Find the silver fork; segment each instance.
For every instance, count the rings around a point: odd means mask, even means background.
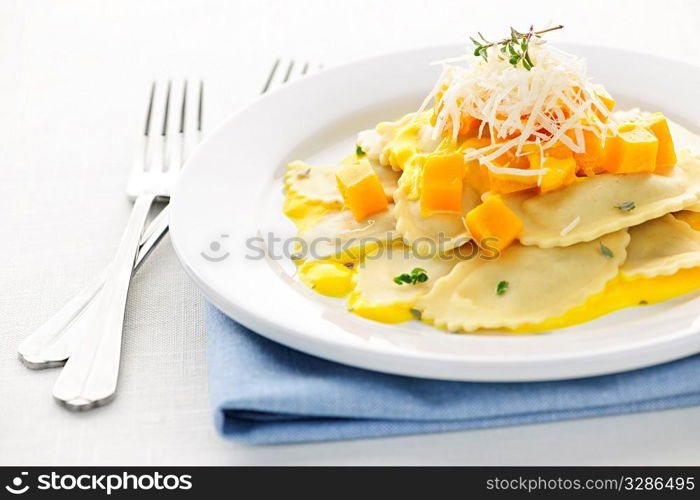
[[[313,65],[308,61],[297,63],[293,58],[286,62],[279,58],[274,61],[261,93],[263,94],[274,89],[275,87],[280,86],[295,78],[305,75],[315,70],[319,70],[323,68],[323,64]]]
[[[172,82],[168,82],[163,99],[162,126],[155,130],[153,126],[157,121],[154,106],[158,92],[155,82],[151,88],[145,128],[141,147],[127,187],[127,194],[134,199],[134,205],[115,258],[110,266],[102,289],[85,318],[85,333],[77,344],[54,386],[53,395],[61,403],[73,410],[87,409],[107,403],[115,394],[120,364],[124,316],[129,286],[146,220],[154,201],[159,198],[168,199],[186,152],[188,132],[186,128],[187,84],[185,80],[182,91],[179,126],[176,130],[171,108]]]
[[[93,307],[109,273],[109,266],[91,280],[87,286],[77,294],[57,312],[18,345],[18,357],[26,367],[32,369],[41,369],[61,366],[65,364],[77,342],[83,337],[90,326],[88,311]],[[167,232],[168,228],[168,205],[152,220],[141,236],[138,255],[135,262],[133,272],[135,273],[148,255]],[[203,108],[204,86],[200,80],[197,100],[191,108],[193,112],[194,132],[185,137],[179,137],[175,144],[171,144],[176,164],[179,158],[186,158],[189,152],[200,140],[203,127]],[[147,159],[149,137],[153,142],[155,135],[150,134],[150,122],[156,123],[153,114],[156,87],[155,82],[151,86],[147,108],[147,128],[142,136],[136,164],[134,168],[137,173],[132,176],[135,180],[142,165]],[[183,99],[180,111],[180,120],[183,125],[187,108],[185,89],[183,87]],[[133,193],[134,187],[130,183],[129,192]]]
[[[99,293],[107,275],[107,269],[95,277],[90,283],[21,343],[18,348],[19,358],[26,367],[32,369],[41,369],[61,366],[65,364],[75,346],[85,334],[90,323],[88,314],[94,305],[95,298]],[[273,64],[261,92],[263,94],[293,79],[323,68],[322,64],[314,65],[307,61],[297,63],[295,60],[284,61],[278,58]],[[134,267],[135,273],[153,248],[168,230],[168,209],[167,205],[145,230],[141,238],[140,249]],[[202,131],[203,97],[203,86],[200,82],[196,111],[196,130],[192,144],[199,142]],[[190,147],[186,147],[184,157],[186,157]]]

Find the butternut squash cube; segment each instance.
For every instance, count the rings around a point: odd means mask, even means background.
[[[460,122],[460,128],[459,135],[462,136],[471,137],[475,136],[481,123],[478,119],[466,114],[462,114]]]
[[[509,246],[520,233],[523,226],[522,222],[519,218],[506,204],[500,195],[491,195],[484,202],[468,212],[465,218],[465,223],[472,237],[479,246],[488,244],[490,248],[495,248],[502,250]],[[490,239],[487,243],[486,238]]]
[[[563,142],[558,141],[555,145],[545,150],[545,155],[555,158],[562,159],[573,158],[573,151],[569,147],[562,143]]]
[[[659,140],[647,129],[630,125],[620,126],[616,135],[607,139],[606,150],[605,170],[612,173],[623,174],[632,173],[651,172],[655,171],[659,145]]]
[[[541,160],[539,151],[534,152],[528,156],[531,169],[548,169],[541,177],[534,177],[534,185],[539,186],[541,193],[550,191],[570,185],[575,180],[576,166],[576,162],[573,156],[573,152],[563,144],[559,143],[554,146],[544,151],[544,156]]]
[[[585,150],[583,153],[573,153],[577,168],[577,174],[585,176],[593,176],[605,172],[605,168],[606,152],[600,137],[596,136],[593,132],[586,130],[583,131]]]
[[[597,96],[606,108],[610,111],[614,109],[616,102],[613,98],[602,85],[594,85],[594,91]],[[599,119],[607,121],[607,119],[600,110],[596,109],[595,108],[595,112]]]
[[[387,198],[378,176],[366,159],[357,163],[346,166],[335,175],[338,188],[344,200],[345,207],[350,210],[357,221],[361,221],[373,214],[386,210],[388,206]]]
[[[421,212],[425,215],[436,213],[461,213],[462,208],[463,179],[465,172],[464,161],[462,153],[451,153],[453,154],[431,156],[426,159],[422,169],[420,202]]]
[[[674,144],[666,118],[662,113],[654,113],[643,118],[641,124],[653,134],[659,141],[658,151],[656,159],[656,170],[664,170],[676,165],[677,159]]]
[[[542,175],[542,179],[539,185],[541,193],[552,191],[570,185],[575,180],[576,162],[573,157],[565,158],[564,159],[545,156],[543,167],[548,170]]]

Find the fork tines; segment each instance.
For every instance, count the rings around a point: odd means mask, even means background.
[[[142,146],[134,172],[165,172],[177,174],[191,150],[199,141],[203,125],[203,101],[204,85],[202,80],[195,81],[185,80],[153,81],[149,89],[144,128]],[[138,176],[132,176],[127,191],[130,197],[134,198],[141,188]]]
[[[294,79],[307,74],[311,71],[323,68],[322,64],[315,67],[308,61],[298,62],[293,59],[285,61],[279,58],[274,62],[271,70],[262,90],[263,94],[275,87]]]

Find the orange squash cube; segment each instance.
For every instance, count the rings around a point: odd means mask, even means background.
[[[674,144],[666,118],[662,113],[654,113],[642,119],[641,124],[653,134],[659,141],[658,151],[656,159],[656,170],[664,170],[676,165],[677,159]]]
[[[602,85],[594,85],[594,91],[596,95],[600,100],[605,107],[610,111],[614,109],[616,102],[613,98]],[[600,110],[596,109],[595,108],[595,112],[599,119],[606,121],[607,119]]]
[[[436,213],[461,213],[462,209],[463,180],[465,173],[464,161],[462,153],[451,153],[453,154],[431,156],[426,159],[422,169],[420,202],[421,212],[425,215]]]
[[[509,246],[519,235],[523,227],[522,221],[506,204],[500,195],[491,195],[484,202],[468,212],[465,218],[465,223],[473,239],[481,246],[487,238],[492,239],[488,245],[502,250]]]
[[[656,160],[659,148],[659,140],[647,129],[630,125],[621,126],[618,130],[618,134],[607,139],[606,148],[605,170],[612,173],[623,174],[631,173],[654,172],[656,167]]]
[[[476,135],[478,131],[481,121],[471,116],[472,115],[462,114],[460,122],[460,128],[459,135],[462,136],[472,137]]]
[[[577,174],[585,176],[593,176],[597,174],[605,172],[605,168],[606,152],[600,137],[596,136],[593,132],[584,129],[583,133],[584,137],[585,151],[582,153],[573,153],[577,168]]]
[[[561,159],[572,158],[573,156],[573,151],[567,146],[561,142],[557,142],[556,144],[549,148],[545,150],[545,155],[555,158]]]
[[[565,158],[564,159],[545,156],[543,167],[548,170],[543,174],[542,179],[539,185],[541,193],[552,191],[569,185],[574,182],[576,175],[576,162],[573,157]]]
[[[345,207],[350,210],[357,221],[361,221],[373,214],[386,210],[388,206],[387,198],[378,176],[368,161],[364,160],[357,163],[346,166],[335,175],[338,188],[344,200]]]
[[[550,191],[570,185],[575,180],[576,166],[576,162],[573,156],[573,152],[563,144],[559,143],[554,146],[544,151],[544,156],[541,160],[539,152],[535,152],[528,156],[531,169],[548,169],[541,177],[541,181],[538,176],[534,178],[534,184],[539,187],[541,193]]]

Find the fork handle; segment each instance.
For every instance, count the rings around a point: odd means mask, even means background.
[[[86,318],[86,310],[89,306],[93,307],[108,275],[110,266],[99,273],[97,277],[93,278],[86,287],[77,294],[57,312],[31,334],[24,339],[18,347],[18,354],[21,361],[28,369],[42,369],[63,366],[72,353],[74,347],[81,339],[85,332]],[[145,259],[168,230],[168,206],[165,206],[144,231],[133,272],[136,272]]]
[[[124,316],[130,282],[139,242],[150,209],[155,197],[151,194],[142,194],[137,197],[108,276],[103,287],[87,330],[95,332],[84,336],[83,341],[76,347],[57,380],[53,390],[54,397],[70,409],[83,410],[108,402],[114,394],[116,390],[121,354]]]

